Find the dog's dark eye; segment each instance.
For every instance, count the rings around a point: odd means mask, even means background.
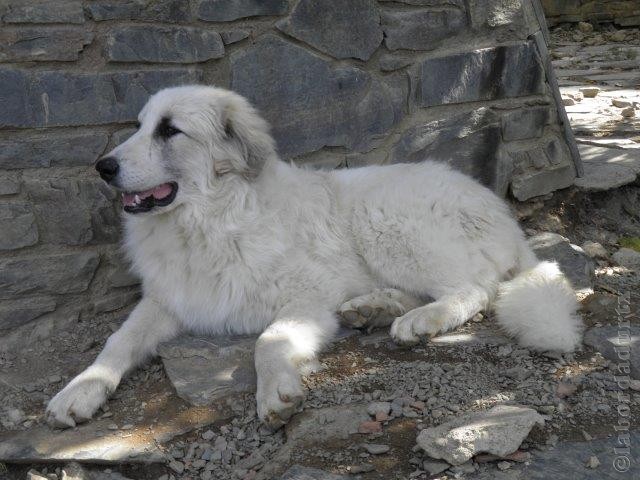
[[[170,120],[164,117],[158,125],[156,131],[156,135],[161,138],[166,140],[166,139],[183,132],[175,127],[171,125]]]

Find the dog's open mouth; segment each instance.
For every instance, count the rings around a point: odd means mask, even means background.
[[[177,183],[173,182],[161,184],[148,190],[136,192],[124,192],[122,196],[124,211],[128,213],[138,213],[147,212],[156,207],[162,207],[171,204],[175,199],[178,188]]]

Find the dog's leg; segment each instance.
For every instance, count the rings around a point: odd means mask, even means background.
[[[486,309],[493,295],[489,290],[478,287],[470,287],[456,293],[444,295],[438,298],[433,302],[410,311],[395,320],[391,328],[391,335],[396,342],[402,344],[414,344],[418,342],[421,335],[427,335],[432,336],[452,329],[464,323],[482,310]]]
[[[287,307],[281,312],[276,319],[261,335],[256,343],[255,356],[255,363],[257,374],[257,391],[256,396],[258,416],[265,424],[274,429],[284,425],[304,400],[305,394],[301,381],[301,373],[311,371],[317,362],[316,354],[335,334],[338,323],[336,317],[329,312],[321,309]]]
[[[46,413],[48,422],[53,426],[64,427],[73,427],[76,423],[90,419],[95,412],[106,400],[109,394],[114,391],[125,373],[145,360],[149,355],[154,354],[158,344],[175,336],[179,326],[172,316],[151,299],[143,299],[135,308],[120,329],[110,336],[103,350],[92,365],[77,376],[49,402]]]
[[[391,325],[395,318],[399,317],[423,304],[420,300],[397,289],[388,288],[374,291],[370,293],[356,297],[346,302],[339,308],[338,312],[342,319],[342,323],[347,326],[353,328],[366,328],[371,331],[374,328],[383,327]]]

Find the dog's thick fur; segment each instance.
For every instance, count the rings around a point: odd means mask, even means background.
[[[493,304],[500,325],[523,345],[535,349],[571,351],[579,344],[581,331],[573,290],[555,264],[537,260],[504,202],[477,182],[441,163],[402,164],[323,172],[298,168],[279,160],[266,124],[244,98],[226,90],[200,86],[167,89],[153,96],[140,114],[140,130],[108,155],[120,162],[117,177],[109,182],[122,191],[141,191],[166,182],[177,182],[178,192],[172,204],[139,214],[125,214],[125,246],[135,271],[143,280],[143,298],[125,323],[108,341],[95,363],[70,382],[48,405],[48,419],[59,426],[90,418],[128,371],[156,352],[157,345],[186,330],[210,335],[261,333],[256,345],[257,395],[258,415],[274,428],[286,422],[304,396],[299,372],[337,332],[339,312],[346,323],[357,327],[391,325],[391,334],[398,343],[415,343],[420,336],[449,331]],[[156,130],[162,121],[170,121],[180,133],[161,139]]]

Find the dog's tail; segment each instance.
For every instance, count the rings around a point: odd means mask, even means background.
[[[582,321],[577,313],[578,305],[573,288],[555,262],[539,261],[528,245],[523,244],[521,259],[522,268],[519,274],[511,280],[499,284],[496,301],[494,307],[498,322],[505,331],[516,338],[523,346],[537,350],[557,350],[567,352],[572,351],[581,343],[582,329]]]

